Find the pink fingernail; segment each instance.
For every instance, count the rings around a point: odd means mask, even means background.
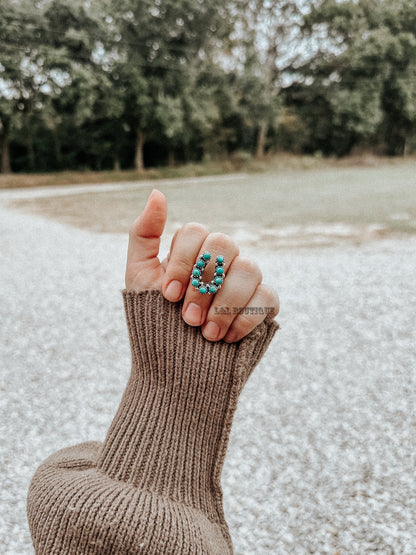
[[[189,303],[183,315],[185,321],[190,325],[197,326],[201,325],[202,314],[201,307],[195,303]]]
[[[236,342],[237,338],[238,337],[236,332],[234,331],[229,331],[224,338],[224,341],[227,342],[231,343]]]
[[[171,301],[175,301],[179,300],[181,295],[182,289],[182,284],[180,281],[176,280],[172,280],[169,284],[165,291],[165,296],[167,300]]]
[[[203,334],[205,338],[211,341],[216,341],[218,338],[220,334],[221,330],[219,326],[214,322],[211,321],[207,323],[207,324],[203,329]]]

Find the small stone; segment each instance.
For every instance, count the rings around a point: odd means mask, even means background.
[[[193,272],[192,276],[193,275],[195,277],[199,277],[201,274],[200,270],[198,269],[194,269]]]
[[[204,266],[204,262],[203,260],[199,260],[196,264],[199,268],[202,268]]]
[[[221,285],[223,283],[223,279],[220,277],[215,277],[214,281],[216,285]]]
[[[192,284],[194,287],[198,287],[199,285],[199,281],[198,279],[194,279],[192,280]]]
[[[206,294],[207,292],[207,288],[205,286],[201,286],[199,289],[199,292],[202,294]]]
[[[216,293],[217,291],[217,287],[214,286],[216,285],[211,285],[209,290],[211,294],[212,293]]]
[[[218,255],[220,256],[217,256],[216,260],[218,264],[223,264],[224,260],[224,257],[222,255]]]
[[[203,255],[204,260],[210,260],[211,256],[212,255],[208,252],[205,252]]]
[[[224,273],[224,269],[222,267],[218,267],[217,269],[216,267],[216,272],[214,272],[218,275],[222,275]]]

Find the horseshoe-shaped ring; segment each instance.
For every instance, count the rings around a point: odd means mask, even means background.
[[[225,274],[223,265],[224,263],[224,257],[221,255],[217,256],[215,264],[215,269],[213,278],[209,283],[205,283],[202,279],[202,276],[207,265],[211,258],[211,255],[207,250],[197,261],[194,265],[190,278],[192,286],[202,294],[215,294],[221,287],[225,278]]]

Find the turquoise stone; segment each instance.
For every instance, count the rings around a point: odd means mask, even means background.
[[[193,276],[198,277],[202,274],[201,273],[199,269],[194,269],[193,272]]]
[[[192,285],[196,287],[200,286],[199,285],[199,280],[197,279],[193,279],[192,281]]]
[[[221,277],[217,277],[214,279],[215,283],[215,284],[220,285],[223,283],[223,279]]]
[[[207,288],[203,286],[199,288],[199,292],[202,294],[206,294],[207,292]]]
[[[209,290],[210,290],[211,293],[215,293],[217,292],[217,288],[213,285],[211,285]]]
[[[212,255],[208,252],[205,252],[203,255],[204,260],[210,260],[211,256]]]
[[[216,270],[216,274],[218,275],[222,275],[224,273],[224,269],[222,267],[218,267]]]
[[[196,265],[200,268],[202,268],[204,266],[204,262],[203,260],[199,260]]]
[[[217,256],[216,261],[221,264],[224,262],[224,257],[220,255],[221,256]]]

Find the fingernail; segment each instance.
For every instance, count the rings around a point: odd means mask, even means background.
[[[195,303],[189,303],[189,304],[186,309],[183,316],[185,321],[190,325],[198,326],[201,325],[202,314],[201,307]]]
[[[203,330],[203,334],[205,338],[211,341],[216,341],[218,338],[220,334],[221,330],[219,326],[214,322],[210,321],[206,325]]]
[[[165,298],[170,301],[175,301],[179,300],[182,290],[182,284],[180,281],[176,280],[172,280],[169,284],[165,291]]]
[[[236,342],[237,338],[238,337],[236,332],[232,330],[228,332],[224,338],[224,341],[227,342],[231,343]]]

